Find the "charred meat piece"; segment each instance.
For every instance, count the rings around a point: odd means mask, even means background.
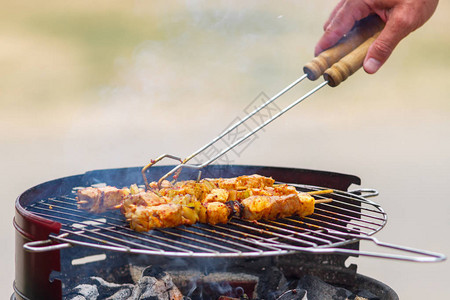
[[[137,206],[154,206],[167,203],[171,200],[164,197],[159,196],[155,193],[151,191],[146,192],[140,192],[136,194],[131,194],[127,195],[123,201],[122,205],[121,210],[124,214],[128,212]]]
[[[245,176],[241,176],[234,178],[222,179],[224,178],[212,179],[208,179],[208,181],[212,182],[218,187],[222,189],[231,190],[240,190],[250,188],[258,188],[271,187],[275,181],[271,178],[255,174],[253,175]]]
[[[240,187],[249,188],[260,188],[269,187],[273,185],[274,184],[274,180],[270,177],[266,177],[259,175],[254,174],[256,175],[247,176],[243,176],[237,177],[238,184],[236,187],[238,190]]]
[[[191,181],[186,181],[178,182],[173,186],[168,186],[164,187],[157,191],[160,195],[165,196],[172,198],[178,195],[186,195],[188,194],[196,197],[199,201],[203,201],[203,200],[212,190],[217,187],[212,183],[207,180],[202,180],[198,182],[190,180]]]
[[[224,203],[228,201],[229,195],[230,194],[227,190],[223,189],[214,189],[209,193],[208,193],[202,202],[207,202],[205,203],[214,202],[220,202]]]
[[[314,198],[307,194],[290,194],[292,195],[274,196],[252,196],[243,200],[241,204],[243,205],[242,217],[243,219],[252,220],[261,220],[259,219],[273,220],[295,215],[304,216],[314,213]]]
[[[130,227],[134,230],[141,232],[142,231],[148,231],[155,228],[165,228],[174,227],[182,225],[191,225],[198,222],[212,224],[210,225],[221,224],[226,224],[236,211],[233,203],[212,202],[201,205],[200,209],[193,207],[179,205],[171,203],[154,206],[137,206],[125,213],[125,215],[130,222]]]
[[[77,195],[76,199],[78,204],[78,208],[86,210],[93,213],[101,213],[113,209],[117,209],[122,203],[126,197],[130,194],[130,190],[127,188],[122,189],[118,189],[115,187],[107,186],[99,188],[90,187],[83,189],[77,191]]]
[[[206,212],[205,214],[206,218],[203,223],[207,223],[212,225],[219,224],[226,224],[231,217],[232,212],[233,212],[232,208],[224,203],[218,202],[212,202],[205,205],[206,207]]]
[[[156,206],[137,206],[133,213],[130,216],[130,227],[134,230],[139,232],[146,231],[156,228],[160,228],[175,227],[183,224],[182,211],[182,205],[173,204],[169,203],[170,204],[163,204]]]

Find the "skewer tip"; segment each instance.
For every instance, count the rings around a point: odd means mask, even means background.
[[[325,190],[320,190],[307,192],[307,194],[312,195],[330,194],[334,192],[335,191],[331,189],[327,189]]]
[[[323,199],[315,199],[315,204],[325,203],[329,203],[333,201],[334,200],[330,198],[327,198]]]

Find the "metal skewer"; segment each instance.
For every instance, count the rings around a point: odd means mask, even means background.
[[[220,135],[215,138],[209,143],[204,146],[192,154],[187,158],[183,161],[187,162],[188,161],[204,150],[210,146],[240,125],[247,121],[249,119],[258,112],[276,100],[288,91],[306,78],[307,78],[307,74],[305,74],[293,82],[274,96],[263,104],[257,108],[241,120],[237,122],[233,125],[231,126],[225,131]]]
[[[152,161],[141,170],[146,188],[150,189],[149,183],[146,175],[146,171],[155,164],[165,158],[170,158],[178,161],[181,163],[175,167],[159,179],[157,187],[161,186],[162,181],[173,175],[173,180],[176,181],[183,167],[194,169],[201,169],[210,164],[234,148],[279,117],[319,90],[326,85],[334,87],[338,85],[361,67],[365,56],[369,47],[378,35],[384,25],[382,21],[378,17],[370,16],[357,24],[351,32],[342,39],[333,47],[323,52],[307,64],[303,68],[305,74],[298,78],[267,101],[247,115],[241,120],[235,123],[222,133],[190,155],[184,159],[170,154],[165,154]],[[267,106],[272,103],[306,78],[311,80],[315,80],[323,75],[324,81],[295,101],[235,142],[205,162],[200,164],[186,164],[193,158],[220,140],[227,134],[244,123],[253,116]]]

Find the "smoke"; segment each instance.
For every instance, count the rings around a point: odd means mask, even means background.
[[[189,0],[177,10],[169,13],[158,21],[158,27],[165,37],[161,40],[147,40],[137,47],[131,60],[120,66],[117,82],[104,90],[105,101],[117,100],[140,101],[144,103],[190,101],[197,99],[205,100],[223,92],[228,101],[233,94],[229,86],[238,86],[249,79],[254,71],[260,68],[260,58],[268,54],[275,55],[277,50],[269,45],[273,38],[290,30],[286,21],[277,14],[261,10],[253,0],[244,5],[233,1],[219,1],[214,3],[214,7],[207,1]]]
[[[300,13],[306,4],[302,2],[287,2],[282,5],[267,1],[217,1],[213,3],[200,0],[189,0],[162,4],[158,2],[150,4],[135,2],[135,13],[157,19],[156,30],[161,33],[157,38],[147,40],[138,45],[131,56],[118,58],[115,63],[116,75],[114,80],[100,91],[100,101],[80,110],[74,118],[74,124],[69,137],[72,143],[66,148],[72,158],[80,157],[93,168],[139,165],[147,163],[149,159],[167,153],[185,157],[218,134],[238,116],[242,115],[242,110],[262,92],[272,93],[295,78],[301,70],[300,61],[293,64],[289,57],[299,57],[299,34],[307,30],[298,25]]]

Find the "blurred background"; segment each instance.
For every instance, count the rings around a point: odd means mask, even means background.
[[[185,157],[218,134],[237,117],[245,116],[244,109],[263,93],[271,96],[301,75],[302,65],[312,58],[314,46],[322,32],[322,26],[337,1],[209,1],[197,0],[175,1],[49,1],[38,2],[20,1],[2,1],[0,16],[0,157],[2,190],[1,233],[0,288],[5,299],[11,295],[14,276],[14,201],[23,191],[42,182],[95,169],[140,166],[166,152]],[[388,225],[376,236],[379,240],[450,254],[450,203],[447,189],[450,185],[450,37],[448,33],[450,4],[442,0],[431,20],[401,43],[385,66],[375,75],[367,75],[361,70],[337,88],[326,87],[265,129],[241,155],[232,157],[234,163],[318,169],[358,175],[362,180],[362,187],[378,189],[381,194],[375,199],[389,215]],[[402,299],[436,299],[450,296],[448,281],[449,263],[423,264],[357,257],[358,272],[377,279],[391,286]],[[278,105],[289,104],[317,83],[305,83],[291,91]],[[378,250],[375,246],[363,244],[363,250]]]

